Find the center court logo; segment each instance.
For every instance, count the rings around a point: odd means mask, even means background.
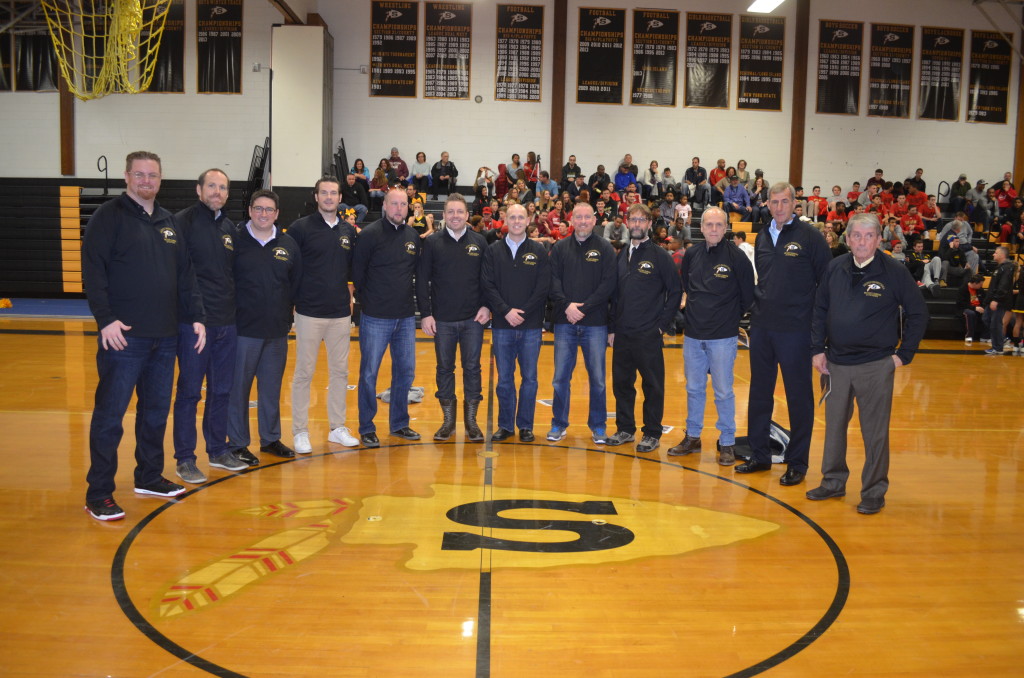
[[[282,571],[306,567],[310,560],[327,550],[354,546],[393,546],[396,560],[411,571],[478,570],[480,565],[480,548],[493,550],[493,568],[533,569],[580,565],[599,565],[657,556],[670,556],[731,545],[778,531],[778,524],[721,511],[638,499],[495,487],[490,499],[480,502],[481,488],[471,486],[431,485],[432,495],[424,497],[378,495],[355,499],[324,499],[270,504],[236,511],[240,519],[264,518],[267,535],[255,542],[239,543],[218,558],[196,566],[156,596],[153,603],[160,619],[169,619],[220,604]]]

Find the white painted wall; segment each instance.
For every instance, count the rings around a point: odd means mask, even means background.
[[[324,108],[318,95],[323,92],[324,74],[324,29],[319,26],[292,26],[276,26],[273,30],[272,64],[274,75],[273,95],[272,178],[274,185],[289,186],[311,185],[319,177],[322,158]]]

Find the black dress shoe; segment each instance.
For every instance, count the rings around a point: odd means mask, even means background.
[[[834,498],[839,498],[844,497],[846,493],[844,489],[831,489],[824,486],[820,486],[811,490],[807,491],[805,495],[807,499],[814,501],[819,501]]]
[[[780,484],[784,486],[791,486],[799,484],[805,479],[805,472],[798,471],[792,468],[789,468],[780,479]]]
[[[514,435],[513,431],[508,430],[500,428],[493,433],[491,438],[492,442],[498,442],[503,441],[510,438]]]
[[[232,452],[239,460],[251,467],[259,465],[259,459],[252,454],[247,447],[234,449]]]
[[[757,462],[752,459],[744,463],[734,467],[737,473],[745,474],[770,470],[772,466],[771,462]]]
[[[885,505],[884,497],[879,499],[863,499],[856,509],[858,513],[868,515],[879,513]]]
[[[394,436],[409,440],[420,440],[421,436],[410,428],[408,426],[403,428],[395,431],[391,431],[391,435]]]
[[[520,429],[519,438],[521,442],[535,442],[535,435],[531,429]]]
[[[380,442],[376,434],[372,432],[360,435],[360,441],[363,447],[368,448],[380,448]]]
[[[285,445],[279,440],[278,440],[264,446],[261,446],[260,451],[284,458],[295,458],[295,451]]]

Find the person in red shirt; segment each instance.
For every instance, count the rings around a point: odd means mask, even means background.
[[[838,222],[845,224],[849,217],[845,203],[841,202],[836,202],[833,210],[829,211],[826,218],[827,222]]]
[[[1008,180],[1004,180],[996,190],[996,201],[998,205],[1000,213],[1008,209],[1012,206],[1014,200],[1017,196],[1017,191],[1013,188],[1012,183]]]
[[[918,212],[921,216],[924,222],[926,230],[934,229],[938,229],[941,223],[941,210],[937,205],[935,195],[928,195],[926,203],[919,208]]]
[[[849,204],[856,202],[859,198],[861,194],[861,186],[860,182],[855,181],[852,185],[852,190],[847,193],[847,200]]]
[[[820,216],[828,213],[828,203],[827,199],[821,196],[821,186],[813,186],[812,191],[812,196],[807,198],[808,210],[808,216],[814,221],[819,221]]]
[[[895,202],[890,204],[889,209],[890,214],[901,219],[906,216],[909,210],[909,206],[907,203],[906,196],[901,196],[896,197]],[[884,203],[884,196],[883,201]]]
[[[924,193],[918,190],[914,183],[907,186],[908,191],[906,195],[906,204],[915,206],[919,209],[924,206],[928,199],[928,196]]]
[[[908,242],[912,245],[915,240],[919,239],[924,229],[924,223],[915,206],[910,206],[907,213],[902,217],[900,222],[903,233]]]
[[[559,238],[555,234],[559,227],[562,221],[563,209],[563,201],[559,199],[556,200],[553,208],[548,213],[545,218],[547,224],[548,230],[554,238]]]
[[[712,169],[709,175],[709,183],[713,186],[717,184],[726,174],[726,162],[724,158],[718,159],[716,167]]]

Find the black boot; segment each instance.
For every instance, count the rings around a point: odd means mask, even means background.
[[[483,442],[484,436],[476,421],[478,407],[480,401],[466,401],[464,404],[464,421],[465,425],[466,439],[471,442]]]
[[[456,422],[456,417],[457,399],[439,400],[442,411],[444,417],[442,425],[434,435],[434,441],[446,441],[450,439],[454,431]]]

